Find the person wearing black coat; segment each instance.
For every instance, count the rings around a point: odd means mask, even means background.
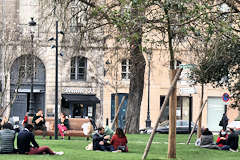
[[[31,147],[32,147],[30,144],[31,142],[34,148],[39,148],[39,146],[35,140],[34,135],[31,131],[33,127],[32,127],[28,125],[27,124],[26,128],[25,128],[21,131],[19,133],[17,137],[17,144],[18,150],[20,154],[24,154],[29,152]]]
[[[37,113],[33,116],[32,122],[34,125],[34,131],[38,130],[42,130],[43,132],[43,137],[44,139],[47,133],[47,128],[45,124],[45,119],[43,114],[43,110],[41,109],[39,109]]]
[[[32,125],[28,124],[27,124],[25,128],[21,131],[19,133],[17,137],[17,142],[18,152],[21,154],[30,154],[28,155],[37,154],[42,154],[44,153],[52,155],[59,154],[57,155],[61,155],[64,153],[62,152],[54,152],[47,146],[43,146],[39,147],[39,146],[35,140],[34,134],[32,133],[33,127]],[[32,142],[32,146],[31,144]]]
[[[100,128],[99,127],[97,131],[93,136],[93,150],[109,151],[114,151],[114,147],[109,143],[106,141],[110,140],[110,136],[108,135],[107,137],[104,133],[104,129],[105,128],[101,127]]]
[[[229,145],[230,149],[228,150],[237,151],[238,151],[238,145],[239,137],[237,133],[235,132],[233,128],[230,128],[230,134],[228,136],[227,141],[227,145]]]
[[[227,126],[228,124],[228,120],[229,120],[226,114],[224,112],[221,120],[219,124],[221,126],[222,126],[224,131],[226,131]]]

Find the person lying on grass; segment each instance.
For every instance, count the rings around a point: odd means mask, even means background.
[[[25,128],[21,131],[19,133],[17,137],[17,142],[18,152],[21,154],[27,154],[31,155],[36,154],[43,154],[58,155],[62,155],[65,153],[61,152],[54,152],[47,146],[43,146],[39,147],[39,146],[35,140],[34,134],[32,133],[33,127],[32,125],[28,124],[27,124]],[[33,146],[32,147],[30,143],[32,143]]]

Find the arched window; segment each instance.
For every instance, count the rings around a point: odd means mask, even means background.
[[[73,57],[71,60],[71,72],[70,79],[73,80],[86,80],[87,74],[87,58],[79,56],[77,57]]]
[[[42,62],[35,56],[33,56],[25,55],[18,58],[13,66],[13,69],[14,67],[16,68],[11,71],[14,72],[11,74],[16,74],[18,75],[18,79],[25,80],[30,80],[33,75],[33,80],[38,80],[44,77],[40,77],[40,75],[42,70],[41,70],[43,66],[42,67]]]

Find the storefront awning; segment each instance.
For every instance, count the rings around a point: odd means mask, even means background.
[[[63,94],[62,96],[65,100],[65,101],[69,102],[73,102],[86,103],[100,103],[100,100],[94,95],[89,95],[73,94]]]

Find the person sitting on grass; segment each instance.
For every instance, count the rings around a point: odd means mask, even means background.
[[[62,155],[65,153],[61,152],[54,152],[47,146],[43,146],[39,147],[39,146],[35,140],[34,134],[32,133],[33,127],[31,124],[27,124],[25,128],[21,131],[19,133],[17,137],[17,142],[18,152],[21,154],[27,154],[31,155],[36,154],[41,154],[58,155]],[[32,143],[33,146],[32,147],[30,143]]]
[[[109,143],[111,142],[107,142],[110,140],[110,136],[108,134],[107,137],[104,133],[104,127],[99,127],[97,131],[93,136],[93,150],[109,151],[114,151],[114,147]]]
[[[61,112],[60,117],[58,121],[58,126],[59,132],[63,140],[64,140],[64,132],[69,129],[69,120],[67,119],[65,114],[63,112],[62,114]]]
[[[15,151],[14,146],[15,134],[15,130],[14,132],[12,124],[8,123],[4,123],[3,126],[3,130],[0,130],[0,152],[1,154],[14,153]]]
[[[219,136],[217,138],[216,143],[218,146],[218,148],[219,146],[221,150],[225,150],[227,144],[227,140],[228,136],[227,132],[222,129],[219,133]]]
[[[211,131],[210,132],[208,128],[204,128],[202,134],[200,138],[201,144],[200,142],[200,146],[203,145],[201,146],[206,145],[213,144],[213,135]]]
[[[239,137],[237,133],[235,132],[233,128],[231,128],[229,129],[230,133],[228,136],[227,140],[227,144],[229,146],[225,148],[227,148],[231,151],[234,152],[238,152],[238,145]]]
[[[32,120],[32,122],[34,125],[34,131],[38,130],[42,130],[43,132],[43,138],[45,138],[47,131],[47,129],[45,125],[45,120],[42,109],[39,109],[38,111],[34,116]]]
[[[119,150],[123,152],[128,152],[127,142],[128,144],[128,142],[126,137],[122,129],[121,128],[117,128],[116,131],[116,132],[113,136],[110,142],[114,147],[115,150]]]
[[[204,128],[202,134],[200,138],[200,147],[203,148],[216,149],[220,149],[217,145],[213,143],[213,135],[211,131],[210,132],[208,128]]]

